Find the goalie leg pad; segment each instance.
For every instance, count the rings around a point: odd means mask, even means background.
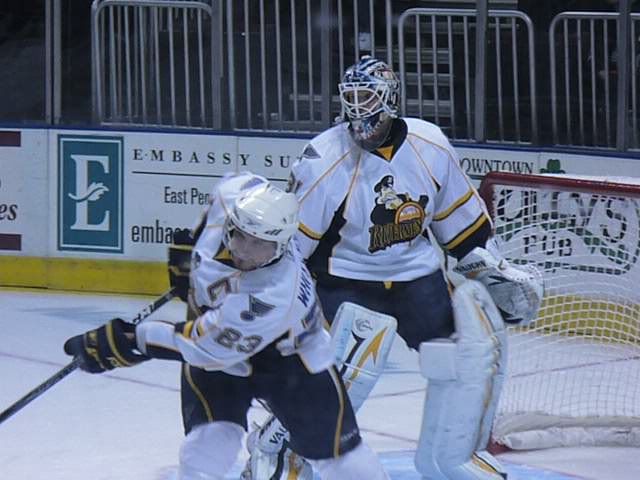
[[[420,347],[420,367],[423,374],[428,380],[421,433],[415,459],[416,467],[421,474],[430,479],[449,480],[496,480],[505,478],[499,467],[494,469],[493,462],[482,461],[474,452],[484,449],[485,427],[491,424],[501,385],[494,384],[506,358],[506,346],[503,342],[504,325],[501,316],[484,286],[475,281],[465,281],[453,292],[452,301],[456,330],[454,337],[422,343]]]
[[[497,322],[493,323],[494,329],[494,336],[498,343],[497,360],[496,370],[493,378],[493,382],[491,387],[490,400],[486,408],[484,416],[482,420],[481,428],[477,446],[479,451],[484,451],[487,447],[490,441],[495,417],[503,385],[506,378],[506,369],[508,358],[508,345],[506,328],[503,321]]]
[[[331,327],[332,343],[336,357],[336,361],[355,412],[358,410],[372,390],[383,371],[397,330],[397,322],[394,317],[373,311],[358,305],[349,302],[345,302],[340,305]]]

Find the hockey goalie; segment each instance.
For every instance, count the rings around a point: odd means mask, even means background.
[[[300,226],[296,237],[314,279],[325,317],[330,323],[337,360],[354,409],[363,404],[384,368],[395,334],[419,353],[421,371],[428,381],[422,428],[416,456],[416,467],[425,478],[459,480],[505,478],[499,464],[485,450],[504,374],[506,351],[504,322],[525,324],[535,318],[543,293],[542,278],[534,266],[513,266],[500,256],[500,249],[491,238],[492,223],[481,198],[459,165],[457,154],[441,130],[430,122],[399,116],[400,90],[398,77],[386,63],[367,55],[346,70],[339,88],[343,116],[338,124],[312,139],[292,167],[290,187],[300,201]],[[243,474],[245,479],[312,479],[308,463],[286,447],[289,436],[278,420],[274,418],[249,437],[251,457]],[[455,270],[464,280],[453,292],[441,265],[440,249],[457,262]]]

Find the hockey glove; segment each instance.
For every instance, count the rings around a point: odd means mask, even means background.
[[[176,230],[173,236],[173,244],[169,246],[168,255],[168,269],[170,286],[176,290],[176,294],[182,301],[187,302],[190,283],[191,255],[195,241],[189,229]]]
[[[119,367],[133,366],[150,358],[138,352],[135,337],[135,325],[126,322],[119,318],[115,318],[98,328],[70,338],[64,343],[64,352],[80,360],[79,367],[83,370],[92,373],[99,373]]]
[[[487,248],[477,247],[459,261],[453,270],[465,276],[479,281],[484,284],[503,317],[505,323],[527,325],[535,319],[542,302],[544,287],[542,276],[538,269],[532,265],[520,266],[513,266],[500,254],[494,241],[490,239],[487,243]]]

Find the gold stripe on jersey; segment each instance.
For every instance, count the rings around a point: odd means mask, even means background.
[[[224,200],[223,195],[219,195],[220,197],[220,204],[224,212],[225,216],[225,218],[227,218],[229,213],[229,210],[226,205]],[[208,213],[207,214],[208,216]]]
[[[334,443],[333,454],[336,459],[340,454],[340,440],[342,432],[342,427],[344,414],[345,402],[340,382],[339,375],[334,367],[331,367],[327,370],[334,383],[338,397],[339,405],[338,416],[336,426],[336,431],[334,439]]]
[[[412,132],[410,135],[414,136],[419,139],[437,148],[446,152],[449,157],[451,157],[451,160],[455,160],[455,159],[452,155],[450,150],[444,146],[443,146]]]
[[[300,221],[298,228],[303,234],[310,238],[310,239],[319,241],[322,237],[322,234],[317,233],[301,222]]]
[[[196,386],[191,374],[190,365],[186,363],[184,365],[184,371],[185,377],[190,386],[197,397],[201,403],[206,415],[209,422],[213,421],[213,416],[210,407],[200,389]]]
[[[436,191],[440,191],[442,187],[436,178],[433,174],[428,164],[422,157],[417,147],[413,143],[409,137],[408,142],[414,151],[416,156],[427,172],[432,181],[436,187]],[[418,136],[412,133],[411,135],[422,140],[429,142],[421,137]]]
[[[477,230],[488,220],[488,218],[483,211],[474,223],[469,227],[456,236],[456,237],[446,244],[445,245],[446,250],[451,250],[460,244],[470,236]]]
[[[206,332],[204,328],[203,323],[202,321],[196,323],[196,330],[197,334],[199,337],[204,336],[204,335]]]
[[[194,322],[195,321],[191,320],[187,322],[186,322],[183,329],[182,334],[184,337],[189,338],[191,337],[192,329],[193,331]]]
[[[472,197],[474,193],[473,189],[469,189],[464,195],[457,200],[448,208],[440,213],[435,214],[433,220],[435,221],[439,221],[443,220],[449,216],[457,209],[463,205]]]
[[[356,182],[360,172],[361,163],[362,157],[362,153],[360,153],[356,162],[356,165],[349,186],[345,200],[345,205],[343,213],[343,217],[346,218],[347,213],[346,213],[349,205]]]
[[[450,159],[451,159],[452,163],[460,168],[457,160],[455,155],[453,155],[451,151],[447,148],[421,136],[414,133],[412,133],[413,136],[445,152]],[[438,190],[442,187],[438,183]],[[414,148],[417,154],[417,149]]]
[[[361,161],[363,157],[361,152],[360,152],[357,159],[354,174],[352,175],[348,190],[345,198],[343,202],[344,206],[341,214],[344,219],[348,218],[347,217],[347,211],[350,201],[352,197],[352,193],[355,187],[357,179],[360,173]],[[327,260],[327,268],[329,273],[333,273],[332,261],[335,257],[336,249],[340,243],[341,239],[338,231],[338,241],[332,246],[330,254]],[[340,211],[339,207],[336,213]]]
[[[353,149],[358,147],[353,147],[353,148],[344,153],[341,157],[324,172],[311,186],[303,196],[299,199],[299,203],[304,202],[306,198],[324,178],[330,174],[346,157],[350,154]]]

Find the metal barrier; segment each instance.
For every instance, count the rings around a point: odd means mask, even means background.
[[[630,34],[631,40],[629,52],[630,64],[628,83],[630,93],[627,107],[617,108],[618,83],[617,54],[618,13],[566,12],[556,15],[549,29],[553,140],[555,144],[617,148],[622,151],[627,146],[640,149],[640,140],[638,131],[640,76],[640,44],[637,38],[640,33],[640,14],[631,14]],[[623,129],[622,145],[618,145],[617,133]]]
[[[453,139],[536,145],[539,137],[538,109],[548,105],[553,124],[542,133],[557,144],[640,149],[640,13],[632,14],[619,32],[617,13],[562,13],[555,18],[549,29],[551,72],[549,101],[538,106],[533,26],[527,14],[514,10],[488,10],[485,48],[477,50],[484,59],[476,66],[476,9],[415,8],[398,13],[398,3],[387,0],[121,0],[94,0],[92,20],[94,114],[102,124],[126,124],[283,132],[317,132],[329,127],[341,112],[336,86],[344,69],[365,54],[376,55],[400,71],[403,115],[419,117],[436,123]],[[628,107],[617,108],[620,80],[615,83],[614,50],[617,36],[629,32]],[[393,20],[398,15],[396,36]]]
[[[226,11],[229,114],[231,128],[236,129],[300,132],[315,132],[329,127],[340,112],[337,84],[344,69],[365,53],[377,55],[392,63],[392,0],[226,0]],[[375,14],[384,11],[384,16]]]
[[[93,107],[98,121],[103,124],[134,124],[155,126],[221,128],[220,91],[221,63],[214,58],[221,57],[221,16],[215,4],[210,5],[202,2],[178,0],[94,0],[92,7],[92,37]]]
[[[417,8],[405,11],[399,19],[398,36],[400,80],[403,88],[402,109],[404,115],[420,117],[437,123],[452,139],[463,140],[474,139],[473,105],[475,65],[474,35],[476,10]],[[485,120],[487,127],[487,140],[518,143],[535,143],[537,139],[537,117],[534,38],[531,20],[523,12],[507,10],[488,10],[487,40],[494,54],[488,56],[481,71],[487,83],[487,110]],[[527,44],[522,51],[521,43]],[[481,116],[485,112],[474,112]]]

